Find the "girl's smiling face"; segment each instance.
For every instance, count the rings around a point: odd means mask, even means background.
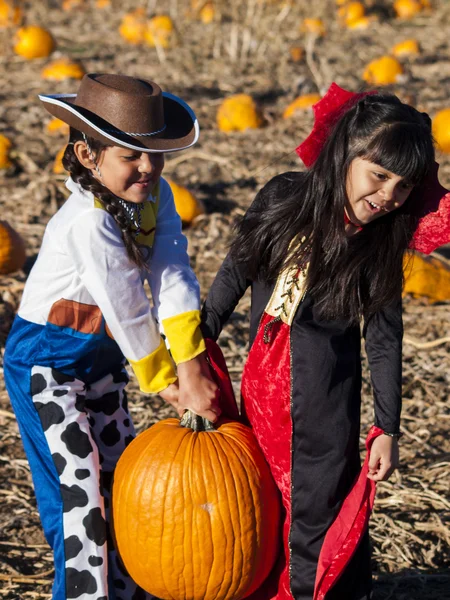
[[[413,185],[401,177],[368,160],[357,157],[351,162],[348,172],[346,183],[347,200],[345,210],[351,222],[357,225],[363,226],[380,217],[402,206],[413,189]]]
[[[118,146],[111,146],[103,150],[98,159],[97,165],[101,173],[101,182],[115,195],[129,202],[140,203],[144,202],[153,191],[159,181],[164,165],[164,153],[146,153],[122,148]],[[93,175],[99,177],[94,169]]]
[[[147,153],[124,148],[117,146],[109,146],[100,151],[96,159],[97,166],[101,174],[100,178],[84,142],[76,142],[74,148],[78,158],[83,165],[91,170],[93,176],[98,180],[115,195],[124,200],[138,204],[144,202],[153,191],[159,181],[164,165],[164,153]]]

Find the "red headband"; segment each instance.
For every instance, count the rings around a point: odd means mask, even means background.
[[[439,166],[436,162],[434,168],[421,187],[414,190],[412,194],[414,210],[419,219],[411,246],[415,250],[428,254],[440,246],[450,243],[450,192],[439,183],[438,174]],[[357,93],[350,92],[339,87],[336,83],[332,83],[329,89],[322,99],[313,106],[315,120],[313,128],[309,136],[295,150],[307,168],[310,167],[315,161],[319,155],[331,130],[338,120],[358,101],[368,95],[378,93],[373,91]]]

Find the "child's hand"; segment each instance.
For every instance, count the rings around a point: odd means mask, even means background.
[[[179,389],[178,380],[173,383],[169,384],[165,389],[159,392],[159,396],[160,396],[167,402],[173,406],[177,411],[180,416],[181,416],[185,409],[180,410],[178,405],[179,397]]]
[[[368,478],[374,481],[386,481],[392,473],[399,465],[399,456],[398,439],[387,435],[381,434],[373,442],[370,453],[370,457],[368,471]]]
[[[180,414],[187,409],[204,418],[214,423],[218,418],[221,412],[219,405],[219,389],[212,378],[209,364],[204,353],[190,360],[177,365],[180,392],[179,390],[178,410]]]

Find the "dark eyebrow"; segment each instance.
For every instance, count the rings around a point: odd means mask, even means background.
[[[402,182],[404,182],[404,178],[402,176],[398,175],[379,165],[376,165],[380,172],[390,178],[394,176],[395,177],[397,176],[402,177]]]

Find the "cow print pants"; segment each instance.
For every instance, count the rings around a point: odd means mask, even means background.
[[[33,456],[30,462],[34,479],[33,466],[38,461],[47,461],[51,454],[51,464],[39,465],[38,484],[35,489],[45,534],[53,548],[55,557],[55,580],[53,590],[53,600],[146,600],[154,597],[146,593],[132,581],[118,559],[108,528],[111,480],[116,463],[127,444],[136,436],[128,410],[125,389],[128,377],[121,365],[117,371],[90,385],[48,367],[34,366],[31,373],[31,391],[33,404],[38,414],[42,430],[35,435],[44,435],[49,452],[42,456]]]

